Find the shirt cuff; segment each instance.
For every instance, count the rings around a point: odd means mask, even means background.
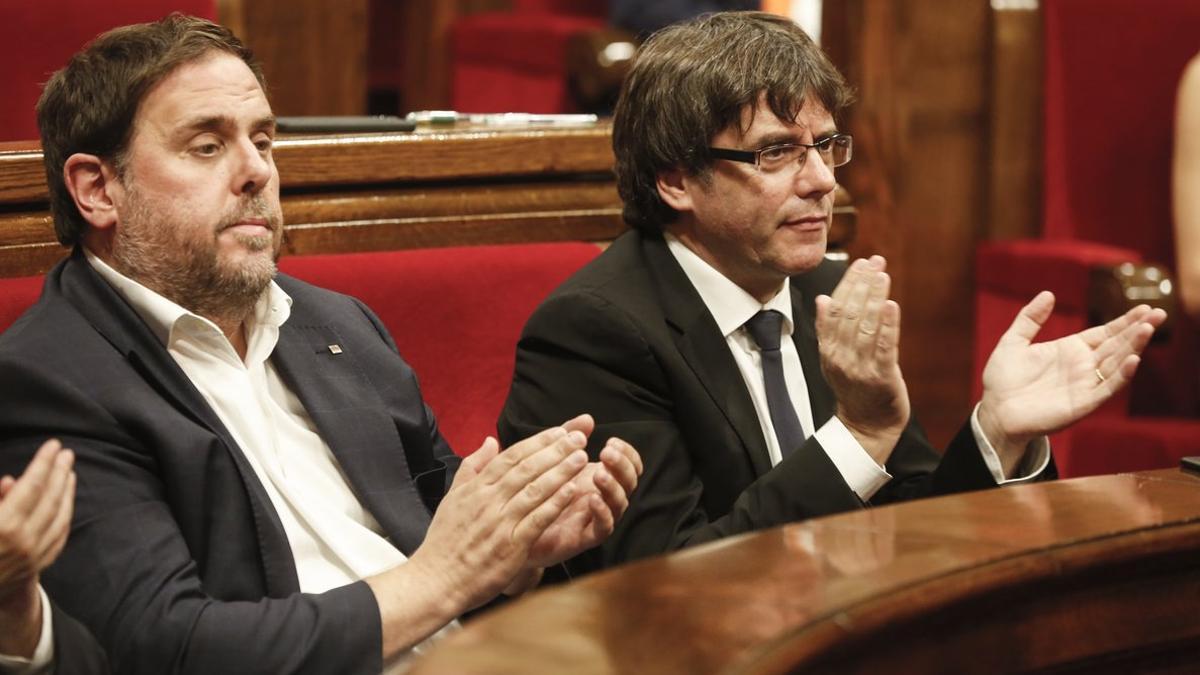
[[[867,501],[893,478],[884,468],[878,464],[853,436],[838,417],[834,416],[815,432],[814,436],[849,486],[862,501]]]
[[[996,483],[1000,485],[1028,482],[1038,477],[1048,466],[1050,458],[1050,445],[1047,436],[1041,436],[1030,442],[1021,461],[1016,468],[1014,477],[1010,478],[1005,476],[997,453],[983,432],[978,419],[979,404],[977,403],[970,419],[971,428],[977,445],[984,461]]]
[[[41,633],[32,658],[25,658],[0,654],[0,673],[7,675],[42,675],[51,672],[54,647],[52,614],[49,600],[44,590],[39,585],[39,593],[42,611]]]

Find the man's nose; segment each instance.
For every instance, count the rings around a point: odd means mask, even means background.
[[[252,194],[259,192],[267,185],[272,175],[269,151],[264,152],[252,142],[247,139],[238,145],[238,165],[234,182],[234,189],[239,194],[247,193]]]
[[[835,189],[837,184],[833,168],[826,164],[821,155],[816,148],[808,148],[805,161],[796,177],[796,190],[799,195],[806,198],[817,197],[822,197],[830,193]]]

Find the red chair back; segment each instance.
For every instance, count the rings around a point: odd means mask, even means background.
[[[387,326],[403,357],[416,370],[424,397],[437,416],[442,433],[456,452],[464,455],[476,450],[486,435],[496,435],[495,424],[511,383],[517,341],[526,321],[540,302],[557,286],[601,251],[596,245],[582,243],[546,243],[292,257],[281,259],[281,270],[316,285],[356,297],[369,306]]]
[[[1169,188],[1175,94],[1184,66],[1200,49],[1200,2],[1193,0],[1044,0],[1045,115],[1044,135],[1045,203],[1044,236],[1048,239],[1078,239],[1140,250],[1147,260],[1170,264],[1173,258]]]
[[[55,71],[65,66],[70,57],[98,35],[114,27],[159,19],[174,11],[210,19],[216,19],[216,0],[127,0],[99,3],[88,0],[59,0],[55,2],[12,1],[0,2],[0,80],[4,87],[4,96],[0,97],[0,141],[33,140],[38,138],[35,107],[44,84]]]

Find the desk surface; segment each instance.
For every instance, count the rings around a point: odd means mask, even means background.
[[[903,672],[1013,672],[1053,667],[1071,670],[1120,672],[1153,660],[1172,672],[1172,664],[1194,664],[1200,622],[1200,479],[1177,469],[1027,485],[919,501],[794,524],[640,562],[535,593],[480,619],[439,645],[417,664],[416,673],[707,673],[876,672],[899,663]]]
[[[285,232],[284,253],[293,255],[465,245],[572,240],[606,242],[626,229],[612,171],[611,125],[605,120],[595,124],[506,127],[471,125],[421,127],[415,132],[303,135],[281,135],[273,151],[280,175]],[[42,274],[66,253],[54,236],[40,148],[36,142],[0,143],[0,277]],[[855,217],[847,195],[839,189],[829,238],[832,249],[842,249],[855,237]]]
[[[309,135],[283,134],[276,141],[274,152],[283,191],[301,187],[408,181],[446,180],[504,176],[608,173],[614,164],[608,122],[577,126],[487,127],[483,126],[423,127],[414,132]],[[0,204],[46,201],[47,195],[40,145],[35,142],[0,142]]]
[[[278,139],[273,153],[280,173],[286,254],[328,253],[490,243],[568,240],[609,241],[624,229],[612,171],[609,123],[588,125],[505,128],[475,126],[435,127],[408,133],[285,135]],[[0,277],[41,274],[66,253],[55,241],[40,148],[35,142],[0,143]]]

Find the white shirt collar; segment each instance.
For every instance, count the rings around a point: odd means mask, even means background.
[[[793,331],[792,305],[790,297],[790,284],[785,281],[778,292],[767,303],[763,304],[700,257],[675,236],[664,233],[668,248],[677,261],[716,321],[723,336],[727,338],[761,310],[775,310],[784,315],[783,335],[791,335]]]
[[[220,329],[210,320],[192,312],[115,270],[85,247],[85,256],[95,271],[129,303],[164,346],[169,346],[186,325],[205,326],[220,333]],[[289,318],[292,298],[272,280],[256,303],[252,317],[246,322],[247,343],[254,342],[255,333],[265,327],[278,328]]]

